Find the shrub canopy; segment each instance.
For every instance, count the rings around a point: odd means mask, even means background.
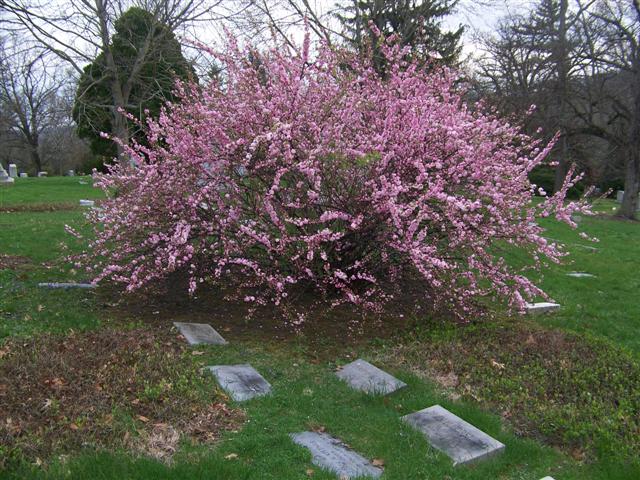
[[[466,105],[455,71],[444,68],[421,68],[398,46],[386,43],[382,49],[389,65],[387,79],[381,79],[368,59],[320,46],[312,59],[307,38],[299,50],[278,46],[259,54],[230,40],[227,52],[213,53],[225,72],[224,80],[203,86],[180,83],[175,93],[181,102],[167,105],[157,121],[149,118],[146,145],[134,144],[127,149],[138,165],[118,164],[96,180],[111,195],[100,212],[92,212],[96,237],[85,259],[97,281],[108,279],[125,284],[131,291],[181,270],[188,274],[188,290],[193,293],[202,282],[223,286],[251,305],[290,305],[292,293],[310,289],[335,304],[348,303],[377,311],[410,281],[420,286],[423,296],[416,301],[451,309],[467,319],[480,297],[492,296],[504,299],[513,307],[523,308],[525,299],[543,293],[524,276],[525,271],[512,268],[495,252],[498,245],[520,248],[529,255],[531,269],[563,256],[558,247],[541,236],[541,228],[534,223],[536,215],[553,215],[575,227],[569,216],[576,210],[588,211],[584,204],[563,204],[565,193],[575,180],[567,178],[563,190],[539,203],[531,202],[537,187],[528,181],[528,173],[543,161],[551,147],[520,133],[520,127]]]

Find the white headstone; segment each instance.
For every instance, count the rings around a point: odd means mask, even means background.
[[[548,313],[559,309],[560,305],[556,303],[548,302],[540,302],[536,303],[527,303],[526,312],[531,314],[540,313]]]
[[[471,463],[498,454],[504,450],[505,445],[453,414],[439,405],[436,405],[402,417],[403,420],[422,433],[433,447],[443,452],[453,460],[455,465]]]
[[[7,186],[11,185],[15,182],[14,178],[10,177],[4,169],[2,165],[0,163],[0,186]]]
[[[340,379],[348,383],[352,388],[372,394],[380,394],[385,395],[395,391],[406,386],[406,384],[389,374],[362,359],[359,359],[347,365],[346,365],[339,371],[336,374]]]
[[[40,177],[46,177],[48,174],[49,173],[45,171],[42,171],[38,172],[37,176]]]
[[[80,202],[80,206],[91,207],[93,207],[95,204],[96,203],[92,200],[88,200],[82,199],[78,202]]]
[[[616,199],[617,203],[622,203],[623,201],[624,195],[624,191],[620,190],[618,190],[616,194]]]
[[[21,172],[19,175],[20,178],[26,178],[28,177],[28,173],[24,172]]]
[[[12,178],[17,178],[18,176],[18,172],[17,165],[15,164],[9,164],[9,176]]]
[[[73,170],[68,170],[66,175],[71,177],[75,176],[75,171]]]
[[[341,441],[325,433],[311,432],[307,431],[293,434],[290,434],[290,438],[297,444],[306,448],[312,453],[312,463],[321,468],[332,472],[341,479],[362,478],[379,478],[384,471],[380,468],[375,466],[365,458],[351,449]]]

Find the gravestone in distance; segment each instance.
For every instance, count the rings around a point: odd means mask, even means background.
[[[239,365],[229,365],[213,366],[207,367],[213,374],[216,378],[222,389],[226,391],[234,401],[245,401],[258,396],[268,395],[271,391],[271,385],[252,367],[248,364],[241,364]]]
[[[82,199],[78,202],[80,202],[80,206],[88,207],[92,207],[95,205],[95,201],[91,200],[88,200]]]
[[[624,191],[620,190],[618,190],[616,194],[616,199],[617,203],[622,203],[623,201],[624,195]]]
[[[574,278],[595,278],[595,275],[584,272],[569,272],[571,273],[567,273],[566,275]]]
[[[367,393],[386,395],[406,386],[406,384],[380,369],[362,359],[357,360],[343,367],[336,375],[350,385],[354,389],[363,391]]]
[[[68,170],[66,175],[71,177],[75,176],[75,171],[73,170]]]
[[[448,411],[439,405],[436,405],[402,417],[403,420],[422,433],[433,447],[446,454],[454,461],[454,465],[465,464],[480,460],[502,452],[506,446]]]
[[[532,314],[541,313],[549,313],[559,309],[560,305],[556,303],[548,302],[539,302],[537,303],[527,303],[526,308],[526,313]]]
[[[20,178],[28,178],[28,173],[24,172],[21,172],[19,175]]]
[[[42,288],[59,289],[71,289],[75,288],[82,289],[93,289],[98,286],[90,283],[74,283],[54,282],[49,283],[38,283],[38,287]]]
[[[9,164],[9,171],[8,173],[11,178],[16,178],[18,177],[18,173],[17,166],[16,164]]]
[[[223,345],[228,343],[211,325],[198,323],[194,323],[174,322],[174,324],[190,345],[202,344],[219,345]]]
[[[308,449],[312,455],[312,463],[319,467],[334,473],[341,479],[348,479],[358,477],[362,477],[379,478],[384,471],[380,468],[375,466],[365,458],[352,450],[339,440],[325,433],[309,432],[302,432],[289,435],[295,443]]]
[[[49,172],[43,171],[39,171],[41,172],[38,172],[37,176],[40,177],[47,177],[48,173]]]
[[[8,186],[13,185],[15,181],[14,178],[10,177],[4,169],[2,165],[0,163],[0,186]]]

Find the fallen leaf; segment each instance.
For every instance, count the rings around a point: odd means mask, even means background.
[[[149,422],[149,419],[147,417],[140,415],[138,415],[137,418],[139,420],[146,423],[147,422]]]
[[[40,312],[44,310],[44,306],[42,305],[38,305],[37,307],[37,311]]]
[[[69,426],[70,429],[74,431],[77,431],[79,428],[79,426],[74,423],[71,423]]]
[[[372,462],[373,465],[379,467],[383,467],[385,463],[383,459],[373,459]]]
[[[232,460],[238,458],[238,454],[234,453],[233,453],[226,455],[224,458],[228,460]]]
[[[205,352],[201,351],[192,351],[192,355],[196,356],[203,355],[204,355]]]
[[[492,359],[491,361],[491,365],[497,368],[501,369],[505,369],[505,365],[496,361]]]
[[[314,470],[310,468],[306,470],[307,477],[308,476],[312,476],[314,474]]]

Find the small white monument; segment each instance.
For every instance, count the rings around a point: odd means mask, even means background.
[[[14,178],[10,177],[7,173],[6,171],[0,163],[0,186],[7,186],[11,185],[15,182]]]
[[[9,176],[12,178],[17,178],[18,176],[17,164],[9,164]]]
[[[624,195],[624,191],[620,190],[618,190],[616,195],[616,199],[617,203],[622,203],[623,201]]]
[[[28,178],[28,173],[24,172],[21,172],[19,175],[20,178]]]
[[[47,177],[48,173],[49,172],[43,171],[39,171],[41,172],[38,172],[37,176],[40,177]]]

